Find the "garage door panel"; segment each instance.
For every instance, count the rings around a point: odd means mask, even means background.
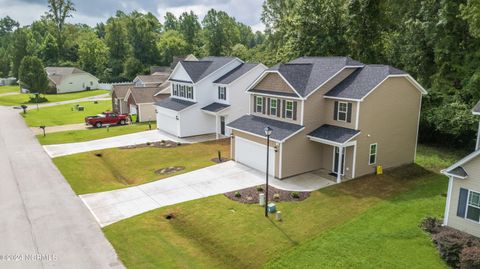
[[[171,117],[171,116],[159,113],[157,115],[157,125],[159,129],[168,133],[178,136],[178,122],[175,117]]]
[[[265,172],[266,168],[266,146],[249,140],[237,137],[235,139],[235,160],[238,162],[253,168],[260,171]],[[272,146],[269,150],[269,174],[273,176],[275,169],[275,152]]]

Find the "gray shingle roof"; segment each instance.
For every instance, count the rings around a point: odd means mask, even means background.
[[[341,127],[325,124],[310,133],[307,135],[317,138],[330,141],[341,144],[347,142],[359,133],[361,131],[352,129]]]
[[[348,57],[302,57],[285,64],[280,64],[268,69],[271,70],[280,72],[302,97],[305,97],[321,85],[327,81],[344,67],[349,66],[362,67],[363,64]]]
[[[121,98],[123,99],[126,95],[128,91],[129,88],[133,87],[133,84],[124,84],[120,85],[113,85],[112,90],[112,94],[115,93],[115,95],[117,98]]]
[[[83,74],[81,73],[90,74],[80,69],[73,67],[46,67],[45,70],[49,79],[55,84],[60,84],[63,79],[67,76],[74,74]]]
[[[215,102],[213,103],[208,105],[200,109],[212,112],[217,112],[229,107],[231,106],[229,105]]]
[[[445,171],[449,174],[462,178],[468,177],[468,173],[462,168],[464,167],[459,166],[449,170]]]
[[[284,92],[275,91],[267,90],[254,89],[250,89],[249,92],[257,93],[272,94],[280,96],[293,97],[298,97],[298,95],[294,93]]]
[[[259,64],[256,63],[243,63],[215,81],[213,82],[215,83],[224,84],[228,84],[234,81],[243,75],[251,70]]]
[[[132,87],[131,89],[130,87],[131,94],[136,104],[149,103],[153,103],[159,100],[155,98],[155,94],[158,93],[159,89],[158,87]]]
[[[303,128],[303,126],[291,123],[250,115],[246,115],[226,125],[229,126],[228,127],[251,133],[265,137],[264,128],[268,126],[272,129],[271,139],[281,141]]]
[[[158,106],[172,110],[176,111],[180,111],[185,109],[197,103],[193,102],[187,101],[186,100],[182,100],[174,98],[169,97],[155,103],[156,106]]]
[[[335,97],[352,99],[359,100],[366,96],[371,90],[381,82],[389,75],[408,74],[401,70],[392,67],[387,65],[366,65],[366,66],[353,72],[352,74],[345,79],[324,95],[330,97]]]
[[[472,111],[474,114],[480,114],[480,100],[475,106]]]
[[[228,63],[235,59],[234,57],[206,57],[196,61],[180,61],[180,62],[194,83],[199,81],[214,72]]]

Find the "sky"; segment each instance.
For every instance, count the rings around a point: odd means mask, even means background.
[[[142,12],[152,12],[162,23],[164,19],[165,12],[170,12],[178,17],[183,12],[193,10],[202,20],[207,11],[212,8],[225,11],[231,16],[235,17],[239,21],[251,26],[253,31],[265,29],[260,20],[263,0],[132,0],[128,1],[124,0],[72,0],[77,10],[74,14],[74,18],[69,18],[67,22],[76,23],[83,23],[93,26],[97,23],[106,21],[107,18],[115,14],[118,9],[127,12],[134,10]],[[0,17],[8,16],[20,22],[21,25],[27,25],[40,18],[48,9],[47,4],[47,0],[0,0]]]

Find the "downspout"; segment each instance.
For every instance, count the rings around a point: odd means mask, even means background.
[[[445,210],[444,215],[443,225],[446,226],[448,225],[449,209],[450,209],[451,197],[453,185],[453,177],[451,176],[449,176],[449,180],[448,189],[447,193]]]
[[[477,151],[480,147],[480,123],[479,121],[479,126],[477,134],[476,149]]]

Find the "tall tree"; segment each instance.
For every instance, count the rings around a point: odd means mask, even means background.
[[[30,90],[30,92],[42,93],[46,93],[48,86],[48,79],[42,63],[40,59],[35,56],[27,56],[22,60],[19,71],[19,78],[21,87]]]
[[[199,45],[199,37],[201,29],[201,26],[198,20],[198,16],[192,11],[188,12],[185,12],[180,15],[178,22],[178,31],[182,34],[184,38],[187,43],[188,49],[187,47],[189,53],[193,53]]]
[[[206,47],[206,51],[208,55],[217,56],[228,55],[233,45],[239,43],[240,37],[240,32],[237,26],[235,19],[229,16],[226,12],[222,11],[218,11],[214,9],[210,9],[202,22],[204,33],[204,39]]]
[[[65,57],[64,56],[64,42],[65,44],[64,35],[64,28],[66,19],[73,16],[72,12],[76,11],[76,10],[72,1],[70,0],[48,0],[48,7],[49,9],[46,15],[46,17],[50,19],[54,22],[56,33],[56,37],[61,58]]]
[[[109,65],[112,78],[111,76],[110,80],[115,81],[121,80],[121,74],[123,71],[123,64],[125,60],[129,55],[131,50],[128,41],[128,36],[125,24],[118,18],[113,18],[107,22],[106,27],[105,42],[109,50]]]
[[[165,21],[164,22],[164,29],[165,31],[174,30],[178,30],[178,27],[179,23],[177,19],[174,14],[170,12],[166,12],[166,13],[164,17]]]
[[[18,74],[21,63],[24,57],[32,54],[30,49],[32,41],[31,32],[27,29],[23,28],[19,28],[13,33],[12,40],[12,68],[11,73],[12,71],[12,76],[18,78]]]
[[[5,34],[13,32],[13,31],[19,27],[19,23],[8,16],[5,17],[0,19],[0,38],[4,36]]]
[[[165,65],[169,65],[172,61],[174,56],[182,56],[187,54],[188,46],[182,35],[178,32],[174,30],[170,30],[163,33],[158,43],[158,47],[160,52],[161,58],[161,64],[167,66]]]
[[[127,26],[134,57],[142,63],[146,65],[153,65],[158,63],[159,59],[159,54],[156,42],[160,33],[162,26],[156,17],[150,13],[144,14],[134,11],[130,16],[128,20]]]
[[[49,33],[48,33],[44,39],[43,43],[41,56],[44,63],[48,66],[53,66],[58,64],[58,52],[59,54],[57,43],[54,36]]]
[[[82,69],[86,71],[96,75],[100,75],[104,73],[107,65],[108,57],[108,48],[103,41],[96,36],[93,32],[90,32],[81,37],[79,43],[79,63]]]

